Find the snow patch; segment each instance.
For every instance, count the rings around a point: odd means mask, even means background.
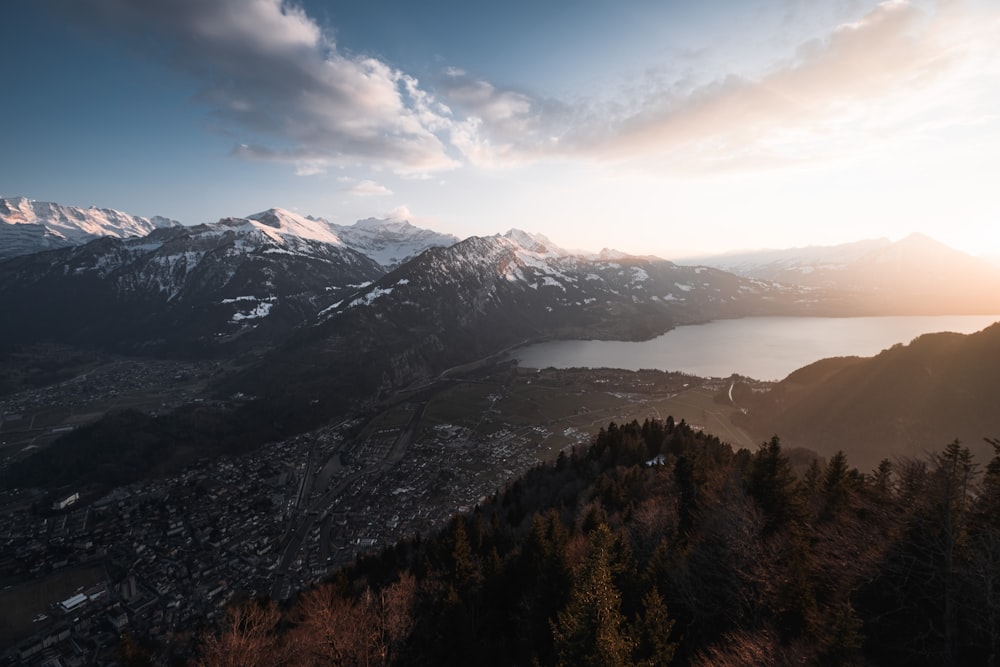
[[[377,299],[381,297],[392,293],[393,289],[392,287],[384,288],[376,287],[364,295],[353,300],[349,303],[348,308],[363,305],[369,305]]]
[[[269,301],[263,301],[258,304],[248,312],[238,312],[233,315],[230,322],[236,323],[244,320],[257,319],[268,316],[274,304]]]

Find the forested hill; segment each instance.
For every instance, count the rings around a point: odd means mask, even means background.
[[[842,448],[858,468],[869,471],[883,458],[925,455],[957,437],[979,457],[989,456],[991,451],[982,439],[1000,433],[1000,410],[996,388],[1000,370],[1000,323],[973,334],[939,333],[924,335],[905,345],[897,345],[871,358],[826,359],[794,372],[767,393],[734,392],[740,406],[748,410],[739,424],[762,438],[778,432],[787,444],[807,447],[828,456]]]
[[[670,420],[608,426],[590,446],[535,470],[434,535],[401,543],[362,560],[284,606],[253,600],[230,609],[222,626],[205,632],[198,641],[198,659],[207,665],[610,665],[993,664],[1000,636],[1000,445],[992,460],[977,462],[956,442],[924,461],[885,462],[872,474],[858,473],[841,453],[796,474],[776,437],[753,451],[735,451],[717,439]]]

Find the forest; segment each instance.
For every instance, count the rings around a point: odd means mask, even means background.
[[[418,536],[367,556],[287,602],[251,598],[229,606],[222,622],[203,629],[194,640],[195,665],[719,665],[995,665],[1000,637],[1000,441],[990,441],[996,456],[983,464],[956,440],[926,459],[884,460],[872,471],[854,470],[843,453],[795,467],[776,436],[752,451],[733,448],[710,435],[671,419],[608,425],[591,443],[537,468],[430,536]],[[153,648],[126,641],[124,662],[139,665]]]

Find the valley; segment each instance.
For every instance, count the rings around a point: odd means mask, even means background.
[[[524,369],[507,362],[450,373],[430,383],[397,393],[369,412],[241,455],[201,460],[161,476],[109,490],[68,486],[42,493],[9,492],[3,495],[4,512],[0,534],[7,536],[8,557],[0,563],[2,581],[16,582],[19,596],[26,585],[57,592],[47,602],[55,606],[64,589],[49,586],[64,572],[105,562],[105,574],[86,588],[95,599],[74,613],[95,619],[93,633],[77,630],[99,642],[98,620],[124,601],[132,632],[164,642],[219,614],[219,602],[267,593],[281,600],[357,556],[441,526],[456,512],[467,511],[541,462],[551,462],[574,447],[586,445],[603,426],[640,417],[686,419],[691,426],[725,434],[735,445],[753,447],[753,440],[729,421],[736,409],[714,400],[729,382],[658,371]],[[8,404],[21,406],[24,419],[40,419],[57,405],[68,412],[94,411],[116,398],[134,407],[180,395],[197,396],[197,367],[150,364],[141,375],[142,364],[117,361],[91,372],[90,380],[143,376],[147,380],[102,402],[75,404],[74,381],[8,398]],[[40,625],[21,617],[8,628],[5,643],[25,638],[14,630],[28,628],[35,635],[58,631],[61,616],[54,612]],[[152,372],[171,381],[184,370],[192,374],[190,383],[153,386]],[[61,510],[50,510],[51,503],[79,492],[82,500]],[[124,600],[118,592],[123,586],[133,586]]]
[[[520,492],[525,479],[572,466],[586,477],[594,443],[641,432],[649,451],[627,439],[623,455],[641,470],[667,462],[678,485],[692,471],[660,454],[688,448],[695,459],[710,451],[743,467],[776,433],[786,440],[783,463],[803,483],[846,450],[864,483],[890,484],[882,459],[906,469],[960,433],[978,458],[991,453],[986,438],[1000,430],[989,389],[1000,353],[997,325],[973,335],[937,334],[892,346],[873,358],[844,357],[819,361],[824,336],[845,344],[851,316],[919,311],[925,280],[893,309],[875,304],[885,289],[926,271],[933,245],[920,241],[917,256],[859,286],[830,269],[822,280],[800,284],[740,268],[743,274],[608,251],[592,254],[563,250],[545,237],[520,231],[459,240],[399,221],[364,220],[348,227],[279,209],[192,227],[164,226],[141,236],[104,236],[0,261],[0,308],[22,315],[0,323],[0,541],[0,604],[19,609],[0,618],[0,639],[9,662],[32,665],[57,655],[71,662],[115,660],[127,634],[162,655],[188,660],[205,634],[246,601],[263,598],[292,607],[318,582],[451,529],[458,513],[467,516]],[[635,346],[633,369],[659,365],[646,345],[665,345],[664,370],[620,370],[550,352],[561,348]],[[773,369],[770,350],[795,371],[777,383],[755,380],[736,362],[747,358]],[[855,257],[862,264],[911,254],[913,242],[874,246],[879,255]],[[994,313],[995,299],[955,300],[956,313]],[[517,350],[540,343],[530,363]],[[986,268],[974,275],[991,295]],[[672,445],[655,434],[675,433]]]
[[[154,414],[170,411],[194,401],[204,401],[210,381],[225,370],[220,362],[177,361],[129,358],[110,359],[99,355],[87,356],[86,365],[72,366],[73,376],[54,384],[15,392],[0,398],[0,465],[5,467],[48,445],[59,436],[83,425],[97,421],[109,412],[132,409]]]
[[[0,131],[0,667],[834,667],[1000,665],[1000,146],[1000,2],[933,0],[702,2],[351,3],[328,0],[15,0],[4,5],[0,60],[5,92]]]

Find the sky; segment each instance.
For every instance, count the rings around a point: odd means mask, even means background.
[[[166,216],[191,225],[280,207],[345,225],[367,217],[400,218],[465,238],[518,228],[544,234],[563,247],[596,251],[604,247],[673,259],[739,250],[825,245],[920,232],[971,254],[1000,258],[1000,11],[996,0],[509,0],[503,3],[394,0],[4,0],[0,46],[0,195]]]

